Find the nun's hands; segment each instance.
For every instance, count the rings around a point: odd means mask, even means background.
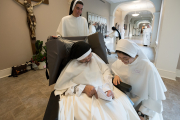
[[[92,97],[94,94],[95,96],[98,100],[98,96],[94,86],[88,85],[87,84],[83,91],[83,93],[86,93],[88,97]]]
[[[113,80],[113,84],[116,85],[120,84],[121,81],[122,83],[122,81],[119,76],[116,75]]]
[[[108,97],[112,96],[113,99],[114,97],[114,95],[112,91],[110,90],[106,91],[108,93],[106,93]]]
[[[56,39],[57,38],[59,37],[57,36],[51,36]]]
[[[144,120],[144,117],[140,116],[139,115],[140,119],[140,120]]]

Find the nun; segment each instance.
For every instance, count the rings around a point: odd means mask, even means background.
[[[69,15],[62,18],[60,23],[57,29],[56,34],[58,36],[66,37],[81,36],[88,36],[88,24],[86,18],[85,18],[81,16],[84,4],[83,3],[81,0],[73,0],[71,3],[70,9],[69,11]]]
[[[118,60],[113,63],[111,68],[115,76],[113,80],[114,85],[121,84],[120,82],[124,82],[131,85],[133,87],[132,88],[131,92],[127,94],[134,103],[134,106],[137,111],[139,116],[142,120],[146,120],[145,117],[147,117],[151,120],[163,120],[162,113],[163,109],[162,100],[166,99],[164,91],[165,93],[167,90],[156,68],[153,63],[149,61],[149,60],[146,56],[141,50],[136,43],[133,42],[128,40],[123,39],[119,41],[116,47],[116,52],[118,56]]]
[[[119,40],[121,39],[121,35],[119,31],[116,27],[112,27],[113,32],[108,35],[104,36],[107,37],[108,37],[112,38],[118,36]],[[117,36],[117,34],[118,34],[118,35]]]
[[[143,32],[143,42],[144,46],[149,46],[150,45],[151,33],[151,28],[149,24],[146,28],[145,26],[145,30]]]
[[[95,33],[96,33],[96,28],[95,27],[97,23],[92,21],[90,26],[89,27],[89,35],[91,35]]]
[[[113,87],[112,82],[112,78],[110,70],[103,60],[98,56],[92,52],[90,45],[86,43],[81,41],[82,42],[77,42],[73,44],[70,54],[71,61],[69,62],[60,75],[54,87],[55,91],[55,95],[60,95],[59,107],[59,111],[58,116],[59,120],[140,120],[136,112],[131,103],[126,95],[116,88]]]
[[[119,31],[116,27],[112,27],[113,32],[108,35],[105,35],[105,39],[107,37],[113,38],[114,43],[113,46],[113,47],[114,52],[116,47],[117,41],[121,39],[121,35]]]

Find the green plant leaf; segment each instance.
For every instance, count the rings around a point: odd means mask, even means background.
[[[37,40],[35,44],[36,50],[36,55],[33,55],[32,60],[34,63],[38,63],[41,62],[46,61],[47,54],[47,50],[46,46],[43,46],[43,41]]]

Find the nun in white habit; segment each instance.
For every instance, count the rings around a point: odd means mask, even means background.
[[[89,32],[88,34],[88,26],[86,18],[85,18],[81,16],[84,3],[80,0],[73,0],[71,3],[70,12],[69,10],[69,15],[62,18],[57,30],[56,33],[57,36],[67,37],[80,36],[88,36]]]
[[[109,69],[102,59],[99,58],[96,54],[91,51],[90,45],[84,42],[76,42],[72,47],[70,54],[72,60],[69,62],[60,75],[56,83],[55,87],[55,95],[60,95],[59,108],[59,114],[58,119],[61,120],[140,120],[135,110],[126,95],[112,85],[112,77]]]
[[[95,33],[96,33],[96,27],[95,29],[96,24],[97,23],[92,21],[91,25],[89,27],[89,35],[91,35]]]
[[[144,46],[149,46],[150,45],[151,33],[151,29],[149,24],[143,32],[143,42]]]
[[[113,63],[112,66],[112,71],[114,72],[115,76],[113,82],[115,85],[120,83],[121,81],[131,85],[132,89],[130,93],[127,93],[131,100],[134,102],[134,106],[138,112],[139,116],[140,116],[141,120],[144,120],[144,116],[148,116],[150,120],[163,120],[162,113],[163,109],[162,100],[166,99],[164,92],[168,91],[167,90],[156,68],[153,63],[149,61],[149,60],[146,56],[141,50],[136,43],[132,42],[128,40],[123,39],[119,41],[116,48],[116,51],[118,56],[118,60]]]

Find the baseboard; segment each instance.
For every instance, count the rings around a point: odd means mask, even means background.
[[[8,69],[0,70],[0,78],[3,78],[8,76],[11,75],[12,68],[6,68]]]
[[[180,70],[178,68],[176,71],[176,77],[180,77]]]
[[[176,80],[176,73],[174,72],[164,70],[160,69],[157,69],[161,77],[173,80],[177,81]]]

